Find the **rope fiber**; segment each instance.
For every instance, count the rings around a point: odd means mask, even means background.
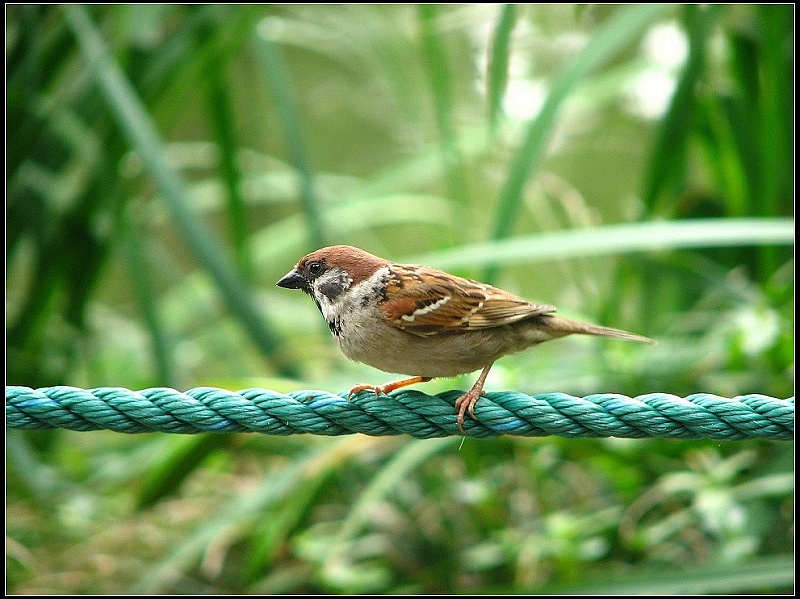
[[[379,396],[367,391],[347,399],[347,391],[336,394],[313,390],[296,391],[286,394],[255,388],[234,392],[212,387],[199,387],[183,392],[168,388],[152,388],[139,391],[110,387],[87,389],[63,386],[34,389],[21,386],[6,386],[6,427],[21,429],[63,428],[77,431],[108,430],[126,433],[162,432],[178,434],[252,432],[275,435],[305,433],[329,435],[360,433],[373,436],[407,434],[421,439],[463,434],[457,428],[454,401],[464,392],[448,391],[431,396],[408,388]],[[794,424],[794,397],[783,399],[754,394],[727,398],[701,392],[684,398],[664,393],[654,393],[633,397],[615,394],[595,394],[580,398],[563,393],[524,394],[515,392],[487,392],[475,405],[476,420],[465,418],[463,435],[479,438],[507,435],[530,436],[657,438],[736,440],[760,438],[779,440],[793,440]]]

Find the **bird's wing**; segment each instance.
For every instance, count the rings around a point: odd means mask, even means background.
[[[395,326],[408,332],[424,336],[459,331],[464,331],[502,326],[538,315],[555,312],[555,307],[528,301],[490,285],[462,278],[426,266],[391,264],[385,298],[380,304],[386,318]]]

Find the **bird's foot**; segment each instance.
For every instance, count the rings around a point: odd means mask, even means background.
[[[456,400],[455,407],[458,411],[457,423],[458,427],[462,434],[466,434],[463,428],[464,414],[468,411],[472,419],[476,419],[474,413],[475,406],[478,400],[483,393],[483,387],[493,362],[483,368],[476,382],[471,389]]]
[[[409,385],[430,381],[432,377],[422,377],[418,376],[387,383],[382,385],[360,384],[353,387],[348,393],[347,400],[349,401],[352,396],[362,391],[369,390],[374,392],[376,396],[390,393],[390,392]]]
[[[460,431],[465,434],[463,427],[463,425],[465,414],[468,411],[471,418],[475,419],[474,408],[478,400],[483,393],[482,384],[479,386],[477,383],[472,389],[458,398],[455,403],[455,406],[458,411],[457,424]]]

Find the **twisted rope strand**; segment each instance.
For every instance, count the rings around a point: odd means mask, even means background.
[[[454,403],[462,391],[449,391],[431,396],[416,390],[403,389],[382,397],[366,391],[346,401],[347,391],[336,394],[313,390],[297,391],[286,394],[255,388],[234,392],[204,386],[181,392],[167,388],[152,388],[139,391],[109,387],[88,390],[63,386],[36,389],[20,386],[6,386],[6,426],[21,429],[63,428],[80,431],[106,429],[126,433],[159,432],[188,434],[204,432],[256,432],[275,435],[306,433],[329,435],[361,433],[373,436],[407,434],[421,439],[459,434]],[[562,393],[544,393],[531,396],[516,392],[488,392],[476,403],[476,421],[468,418],[463,427],[467,436],[485,438],[507,434],[523,436],[605,437],[740,440],[756,438],[792,440],[794,431],[794,397],[783,399],[754,394],[729,398],[700,393],[683,398],[659,392],[633,397],[615,394],[595,394],[581,398]]]

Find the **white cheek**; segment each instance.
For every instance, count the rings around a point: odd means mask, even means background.
[[[385,281],[388,274],[388,268],[384,267],[375,272],[372,276],[352,287],[351,291],[347,300],[349,309],[360,310],[369,305],[373,304],[379,300],[385,287]]]
[[[388,274],[388,269],[384,267],[376,271],[372,276],[356,285],[352,285],[352,278],[345,276],[346,290],[332,299],[320,291],[325,287],[337,282],[341,284],[343,272],[329,271],[313,282],[314,294],[317,299],[322,314],[329,323],[336,322],[344,329],[352,332],[363,326],[364,308],[374,303],[380,298],[380,291],[383,287],[385,278]]]
[[[335,304],[330,301],[325,295],[317,293],[316,296],[318,300],[320,309],[322,313],[326,320],[332,321],[337,314],[337,312],[335,309]]]

